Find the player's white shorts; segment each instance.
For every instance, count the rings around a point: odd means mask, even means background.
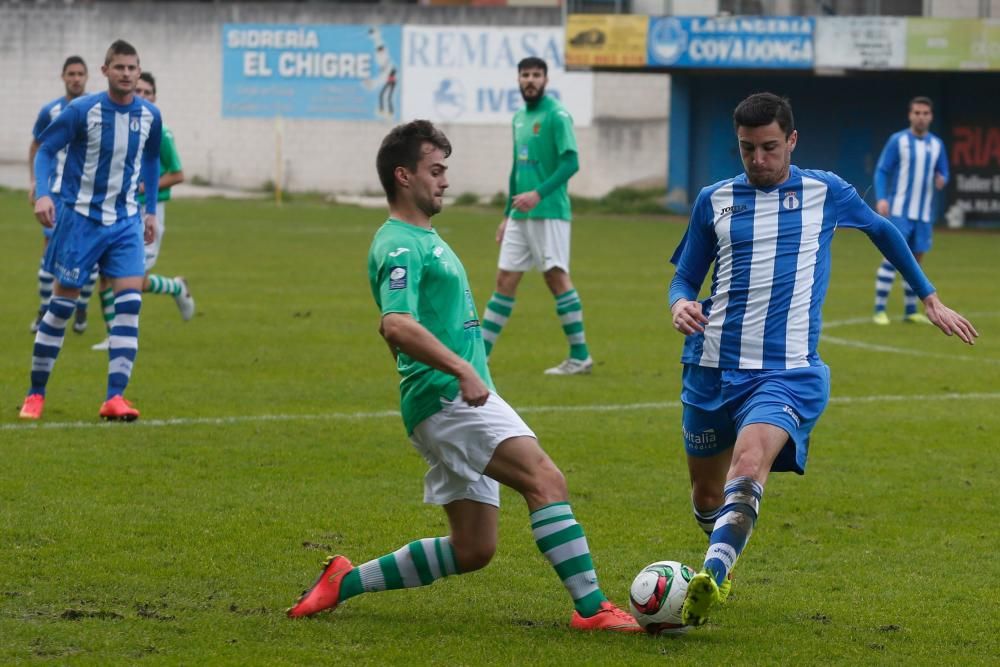
[[[410,436],[411,442],[429,465],[424,481],[424,503],[444,505],[457,500],[466,499],[500,507],[499,482],[483,474],[496,449],[504,441],[517,436],[537,437],[520,417],[495,391],[482,407],[470,407],[459,395],[452,401],[441,399],[443,409],[419,423]]]
[[[145,270],[149,271],[153,268],[157,261],[165,228],[165,202],[161,201],[157,202],[156,213],[156,238],[151,244],[145,245]]]
[[[557,219],[536,219],[518,220],[509,217],[501,245],[498,266],[502,271],[525,272],[537,267],[542,273],[557,267],[569,274],[571,226],[569,221]]]

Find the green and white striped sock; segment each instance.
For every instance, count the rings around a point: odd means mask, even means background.
[[[582,305],[575,288],[555,297],[556,301],[556,311],[561,323],[565,335],[570,346],[570,357],[579,360],[586,360],[590,355],[585,339]]]
[[[486,307],[482,323],[482,334],[487,356],[489,356],[502,329],[510,318],[516,299],[494,292]]]
[[[113,288],[109,287],[101,290],[99,294],[102,308],[102,313],[108,333],[110,333],[112,322],[115,316],[115,309]]]
[[[340,603],[362,593],[418,587],[428,585],[441,578],[451,575],[460,574],[449,537],[421,539],[410,543],[394,552],[360,565],[347,574],[342,581],[339,596]]]
[[[592,616],[600,610],[600,604],[607,599],[599,587],[588,545],[582,528],[576,521],[569,503],[561,502],[539,508],[530,514],[532,533],[539,549],[551,563],[571,596],[577,611],[584,617]]]
[[[180,282],[175,279],[156,274],[149,274],[149,288],[143,291],[160,294],[161,293],[175,295],[181,294],[182,286]]]

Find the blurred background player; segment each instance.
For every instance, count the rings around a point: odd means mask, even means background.
[[[160,170],[158,202],[156,206],[157,228],[155,241],[145,246],[145,276],[142,291],[146,293],[167,294],[173,296],[184,321],[190,320],[195,313],[195,303],[185,278],[180,276],[172,278],[150,273],[157,261],[165,230],[165,205],[171,195],[171,187],[184,181],[184,175],[172,132],[167,126],[163,124],[159,158]],[[155,78],[151,72],[143,71],[136,85],[135,93],[152,104],[156,104],[157,92]],[[109,279],[102,277],[100,295],[105,321],[109,331],[114,315],[114,298]],[[94,350],[108,349],[108,338],[92,346]],[[145,202],[144,187],[140,182],[138,199],[141,205]]]
[[[509,182],[509,198],[504,219],[498,227],[496,239],[500,246],[496,290],[486,305],[483,324],[483,336],[488,357],[512,313],[517,289],[524,272],[533,268],[541,269],[546,284],[556,300],[556,311],[569,345],[569,357],[544,373],[551,375],[586,374],[592,372],[593,362],[585,339],[582,304],[569,275],[571,227],[571,208],[567,187],[568,179],[579,170],[577,145],[571,116],[557,99],[544,93],[548,82],[546,61],[536,57],[527,57],[518,63],[518,80],[525,107],[516,112],[513,118],[514,155]]]
[[[934,191],[943,189],[948,181],[949,167],[946,151],[940,138],[929,131],[933,116],[933,101],[926,97],[914,97],[909,104],[909,128],[892,134],[881,153],[875,172],[876,212],[887,218],[901,231],[918,263],[931,247],[935,207]],[[897,269],[884,257],[876,273],[875,299],[873,321],[879,325],[887,325],[891,322],[885,311]],[[917,295],[908,282],[904,279],[904,322],[917,323],[930,323],[929,319],[917,310]]]
[[[431,218],[442,209],[442,198],[448,186],[446,158],[452,153],[448,138],[428,121],[416,121],[395,127],[383,140],[375,162],[389,205],[389,219],[377,230],[368,254],[369,282],[381,319],[379,330],[388,345],[400,375],[401,413],[412,443],[429,465],[424,482],[424,502],[442,506],[450,523],[449,536],[420,539],[355,568],[344,555],[329,558],[319,578],[287,613],[292,618],[310,616],[364,593],[423,586],[443,577],[480,570],[490,562],[496,550],[500,482],[519,492],[526,501],[537,546],[549,560],[574,602],[570,626],[579,630],[642,632],[635,619],[609,602],[600,589],[584,531],[574,518],[564,477],[519,415],[495,392],[486,361],[479,321],[465,269],[458,257],[432,226]]]
[[[74,311],[75,302],[95,263],[113,282],[115,315],[110,340],[106,399],[98,412],[103,419],[132,421],[140,414],[123,396],[136,359],[144,270],[144,244],[153,242],[156,230],[155,207],[159,176],[160,115],[158,109],[133,93],[141,70],[138,55],[133,45],[118,39],[107,50],[102,72],[108,80],[108,90],[75,100],[41,133],[35,164],[37,196],[34,213],[43,227],[53,227],[56,210],[49,190],[58,151],[67,149],[61,192],[63,200],[59,220],[45,256],[45,268],[54,274],[53,296],[36,333],[32,359],[30,388],[19,413],[22,419],[40,420],[44,408],[46,387],[63,342],[66,325]],[[136,201],[137,183],[142,177],[148,197],[144,216]]]
[[[67,57],[63,65],[61,77],[65,88],[65,94],[43,106],[40,111],[33,128],[33,138],[29,148],[28,164],[30,176],[29,202],[34,207],[36,188],[34,166],[35,156],[39,147],[39,138],[44,130],[61,112],[70,102],[86,94],[85,89],[88,78],[88,70],[85,62],[79,55]],[[43,227],[43,254],[39,264],[38,275],[38,290],[40,303],[37,315],[30,325],[30,332],[36,333],[52,294],[54,276],[44,268],[44,254],[54,229]],[[76,306],[73,329],[77,333],[83,333],[87,327],[87,311],[90,298],[93,292],[97,276],[96,266],[82,288]],[[55,168],[49,188],[53,201],[58,210],[61,205],[60,194],[66,151],[62,150],[57,155]]]
[[[710,538],[702,569],[691,581],[681,615],[684,624],[704,625],[713,607],[726,599],[731,585],[730,574],[754,529],[769,472],[805,472],[810,434],[829,400],[830,371],[817,353],[822,311],[830,274],[830,248],[836,227],[859,228],[902,272],[923,300],[930,320],[945,333],[973,345],[977,332],[966,319],[943,304],[894,225],[871,210],[850,185],[831,172],[799,169],[790,162],[798,137],[789,100],[761,92],[745,99],[734,109],[734,124],[745,173],[702,189],[694,205],[686,233],[671,260],[677,267],[669,291],[673,326],[686,337],[682,359],[682,421],[696,521]],[[711,264],[716,265],[709,298],[699,303],[697,297]]]

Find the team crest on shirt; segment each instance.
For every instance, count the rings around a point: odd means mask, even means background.
[[[140,127],[140,123],[138,118],[132,118],[129,125],[131,132],[135,132],[139,131]]]
[[[786,192],[782,199],[782,205],[787,210],[795,210],[800,207],[801,203],[795,192]]]
[[[405,289],[407,285],[407,271],[405,267],[397,266],[390,268],[389,277],[389,289],[392,290]]]
[[[533,129],[533,134],[538,135],[540,132],[541,126],[541,122],[535,122],[532,129]]]

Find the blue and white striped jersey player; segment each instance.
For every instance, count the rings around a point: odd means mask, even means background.
[[[743,100],[734,111],[734,122],[745,173],[702,189],[695,203],[687,232],[672,260],[677,268],[669,289],[673,326],[686,337],[682,359],[683,432],[692,487],[695,518],[710,540],[702,570],[693,578],[681,613],[685,624],[704,625],[712,607],[725,599],[731,586],[730,573],[752,532],[769,471],[804,472],[810,433],[828,402],[830,372],[817,353],[822,307],[830,275],[830,245],[837,226],[861,229],[904,275],[924,301],[929,319],[945,333],[972,345],[977,332],[965,318],[942,304],[896,228],[866,205],[853,187],[831,172],[799,169],[789,161],[798,138],[789,101],[769,93],[758,93]],[[711,264],[715,263],[710,296],[699,303],[698,292]]]
[[[34,206],[36,188],[35,184],[34,161],[39,145],[38,140],[42,133],[70,102],[85,94],[85,89],[88,78],[88,71],[85,61],[79,56],[74,55],[66,58],[63,65],[61,77],[64,85],[65,93],[42,107],[33,126],[28,158],[30,177],[29,203]],[[30,331],[35,334],[51,298],[54,276],[44,269],[44,252],[55,228],[43,228],[43,255],[40,261],[37,276],[40,305],[36,316],[31,322]],[[73,330],[77,333],[83,333],[87,326],[87,310],[97,277],[97,272],[92,272],[89,280],[83,287],[78,301]],[[66,153],[64,149],[57,154],[56,165],[49,188],[52,194],[57,195],[60,190]],[[60,201],[57,196],[54,201],[58,208]]]
[[[895,133],[889,139],[883,149],[876,167],[874,180],[877,212],[892,221],[902,233],[918,263],[931,247],[934,216],[934,191],[944,189],[949,177],[949,168],[946,150],[941,139],[929,131],[933,116],[933,101],[926,97],[916,97],[909,102],[909,128]],[[884,257],[876,273],[875,299],[873,321],[879,325],[888,325],[890,321],[886,311],[887,302],[895,279],[896,267]],[[927,317],[917,311],[917,295],[909,282],[904,279],[904,322],[917,323],[930,323]]]
[[[55,275],[53,295],[34,340],[30,388],[20,411],[20,418],[36,420],[42,416],[47,383],[63,342],[67,321],[73,314],[77,297],[96,263],[102,274],[111,278],[115,296],[115,316],[110,338],[107,394],[98,414],[108,420],[133,421],[140,413],[122,396],[129,381],[138,346],[138,325],[144,272],[144,243],[151,243],[155,237],[161,127],[160,111],[133,93],[141,70],[138,55],[133,45],[119,39],[108,48],[102,70],[109,83],[108,91],[76,99],[41,134],[35,162],[36,190],[35,215],[45,228],[55,225],[56,208],[49,189],[58,151],[68,149],[60,194],[62,202],[55,231],[46,251],[45,268]],[[135,201],[140,175],[147,194],[144,216]]]

